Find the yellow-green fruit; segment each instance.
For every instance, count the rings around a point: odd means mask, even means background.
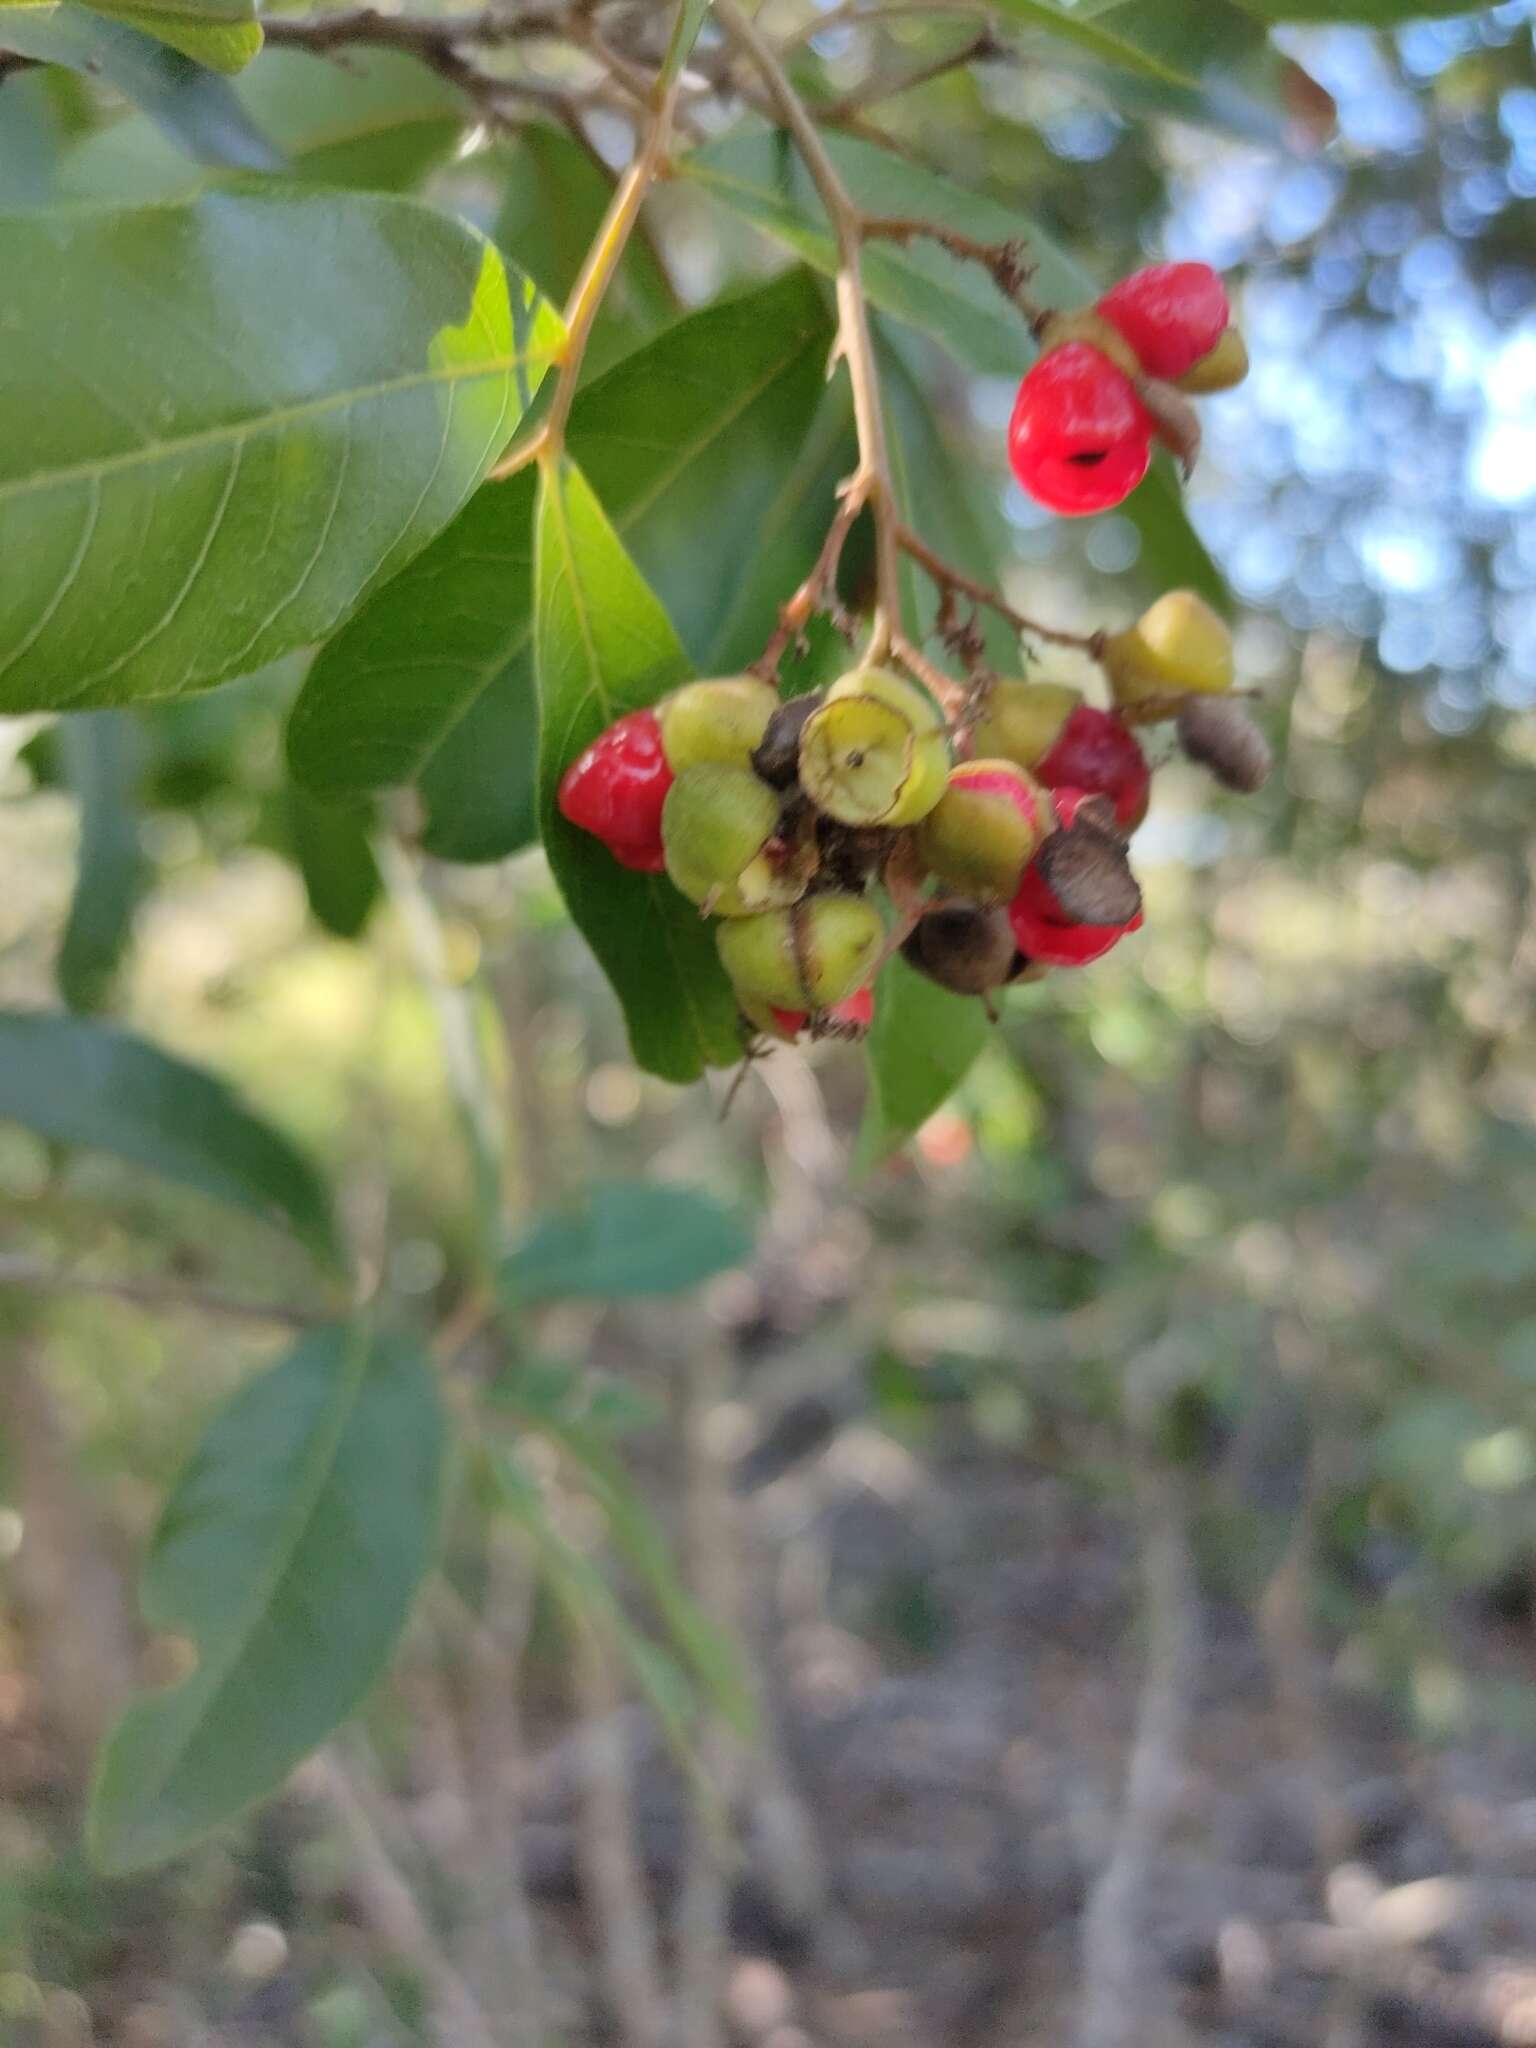
[[[1149,722],[1170,716],[1188,694],[1221,694],[1233,688],[1235,674],[1231,631],[1217,613],[1195,592],[1184,590],[1166,593],[1131,628],[1107,639],[1099,659],[1111,683],[1116,706],[1130,722]]]
[[[1081,692],[1064,684],[1004,678],[994,681],[986,696],[975,729],[975,748],[979,755],[1002,758],[1028,770],[1040,762],[1053,747],[1071,713],[1084,702]]]
[[[1056,822],[1048,794],[1011,760],[991,759],[960,763],[951,772],[945,794],[932,812],[914,829],[916,848],[928,871],[948,889],[987,902],[1006,902],[1017,892],[1025,867]]]
[[[756,676],[743,676],[699,681],[679,689],[657,707],[664,753],[674,773],[709,762],[746,768],[780,702],[774,687]]]
[[[822,707],[805,723],[800,740],[800,785],[819,811],[847,825],[891,828],[913,824],[926,815],[943,794],[951,759],[941,714],[920,688],[887,671],[872,669],[849,673],[831,688]]]
[[[721,961],[740,998],[791,1010],[824,1010],[865,985],[883,946],[884,930],[878,911],[864,898],[839,892],[810,896],[792,908],[727,920],[718,928],[717,941]]]
[[[668,792],[662,812],[662,835],[667,874],[676,886],[693,901],[726,915],[742,915],[795,902],[804,891],[815,862],[786,850],[782,859],[767,851],[780,825],[780,801],[746,769],[714,763],[694,765],[680,773]]]
[[[1179,389],[1187,394],[1202,395],[1231,389],[1244,381],[1249,371],[1249,359],[1244,338],[1236,327],[1229,326],[1222,333],[1214,347],[1186,373],[1176,380]]]

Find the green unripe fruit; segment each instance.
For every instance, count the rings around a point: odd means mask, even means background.
[[[1152,722],[1173,715],[1188,694],[1221,694],[1232,690],[1235,676],[1232,635],[1224,620],[1195,592],[1183,590],[1166,593],[1130,629],[1106,639],[1099,659],[1111,683],[1117,708],[1129,722]]]
[[[788,1010],[824,1011],[867,983],[885,941],[880,914],[867,899],[840,892],[810,896],[793,907],[727,920],[718,928],[717,943],[721,961],[744,1006],[755,1000]]]
[[[702,680],[679,689],[658,706],[663,748],[669,765],[677,775],[692,766],[712,763],[746,768],[780,702],[774,686],[755,676]]]
[[[710,910],[736,916],[793,903],[802,895],[815,865],[815,851],[776,847],[780,801],[747,770],[715,763],[694,765],[676,777],[662,810],[662,836],[667,874],[683,894]]]
[[[1006,760],[1028,770],[1043,760],[1057,741],[1069,717],[1084,701],[1081,692],[1064,684],[1005,678],[994,681],[986,696],[974,730],[977,754]]]
[[[1007,902],[1017,891],[1025,866],[1056,823],[1048,794],[1011,761],[999,759],[964,762],[952,769],[943,798],[915,830],[916,850],[928,870],[947,888],[985,902]]]
[[[848,825],[892,828],[914,824],[931,810],[943,794],[951,759],[941,716],[929,698],[914,685],[889,672],[871,669],[850,673],[833,686],[821,708],[806,722],[800,738],[800,787],[822,813]]]
[[[1228,390],[1242,383],[1248,375],[1250,364],[1245,341],[1239,329],[1228,325],[1210,351],[1175,381],[1179,389],[1187,394],[1202,395]]]

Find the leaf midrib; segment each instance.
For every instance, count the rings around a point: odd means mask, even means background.
[[[0,504],[77,482],[94,481],[122,470],[156,466],[196,449],[240,445],[301,419],[337,412],[401,392],[486,378],[499,378],[535,362],[551,363],[556,357],[557,344],[548,348],[485,359],[439,371],[427,371],[334,392],[241,421],[200,430],[171,441],[151,441],[131,450],[0,483]]]

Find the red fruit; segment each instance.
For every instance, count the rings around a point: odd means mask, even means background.
[[[1019,891],[1008,909],[1009,922],[1021,953],[1032,963],[1047,966],[1072,966],[1089,964],[1107,954],[1122,937],[1141,928],[1144,919],[1141,912],[1124,925],[1083,924],[1070,919],[1034,864],[1026,871]]]
[[[872,987],[865,987],[831,1007],[825,1014],[829,1036],[844,1035],[863,1038],[871,1028],[874,1014],[874,995]],[[774,1022],[787,1037],[793,1038],[810,1022],[809,1011],[783,1009],[776,1006],[769,1006]]]
[[[599,838],[623,866],[641,872],[660,873],[665,865],[661,830],[662,808],[674,777],[663,750],[659,721],[652,710],[642,710],[625,715],[604,731],[566,771],[558,790],[558,809],[568,821]]]
[[[1183,376],[1212,351],[1230,322],[1230,308],[1221,279],[1210,266],[1196,261],[1149,265],[1121,281],[1100,299],[1096,310],[1126,338],[1149,376],[1171,381]]]
[[[1052,790],[1070,788],[1085,794],[1102,794],[1112,800],[1120,824],[1132,829],[1146,815],[1152,775],[1138,742],[1126,725],[1114,714],[1083,704],[1070,712],[1053,746],[1032,770],[1039,781]]]
[[[1038,501],[1061,514],[1080,515],[1107,510],[1123,501],[1146,474],[1156,423],[1139,400],[1129,379],[1098,350],[1085,342],[1069,342],[1043,355],[1022,380],[1009,429],[1009,458],[1020,485]]]

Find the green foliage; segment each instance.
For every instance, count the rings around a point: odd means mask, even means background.
[[[129,715],[104,711],[66,721],[59,734],[62,766],[80,809],[80,845],[75,889],[60,949],[57,969],[60,992],[71,1009],[92,1010],[103,1007],[130,936],[133,915],[147,877],[139,843],[140,736]]]
[[[638,543],[640,566],[655,582],[697,664],[706,672],[744,661],[761,649],[786,586],[801,574],[830,512],[832,477],[844,456],[839,416],[829,437],[814,433],[832,328],[822,296],[808,276],[798,273],[682,321],[584,391],[574,411],[569,444],[622,538]],[[481,491],[452,526],[330,642],[314,665],[293,716],[288,744],[295,773],[320,790],[371,789],[420,777],[429,812],[428,845],[449,858],[494,859],[529,841],[535,831],[531,740],[534,727],[531,602],[533,477],[527,473]]]
[[[867,1048],[871,1083],[856,1153],[856,1169],[866,1171],[911,1137],[958,1087],[988,1041],[991,1027],[979,1002],[949,993],[917,973],[898,957],[889,963],[878,981],[875,1016]]]
[[[525,1306],[566,1297],[616,1299],[677,1294],[747,1260],[752,1250],[752,1237],[736,1217],[703,1192],[658,1181],[598,1182],[579,1209],[542,1218],[502,1264],[502,1278],[512,1300]]]
[[[280,1785],[291,1768],[359,1703],[388,1660],[436,1547],[446,1469],[445,1425],[431,1360],[415,1341],[339,1326],[307,1337],[282,1363],[245,1386],[209,1427],[165,1509],[145,1568],[141,1601],[150,1626],[187,1637],[198,1652],[196,1668],[178,1684],[132,1705],[104,1749],[91,1803],[88,1834],[94,1861],[107,1872],[122,1873],[164,1862]]]
[[[621,1002],[635,1060],[661,1077],[680,1082],[696,1079],[708,1064],[729,1065],[741,1055],[735,1002],[716,954],[713,933],[666,877],[622,870],[599,842],[564,821],[555,803],[564,768],[608,725],[625,712],[649,706],[689,676],[687,657],[665,613],[627,554],[579,469],[567,461],[541,475],[536,528],[535,647],[541,722],[539,789],[542,833],[548,857],[573,920],[591,946]]]
[[[269,171],[281,168],[281,158],[251,120],[229,83],[130,23],[132,18],[110,19],[70,0],[53,7],[0,7],[0,48],[51,65],[66,66],[90,78],[102,77],[141,109],[172,143],[196,162],[235,169]],[[210,30],[210,34],[240,39],[249,30]],[[189,21],[186,28],[195,34],[198,25]]]
[[[0,267],[10,279],[9,315],[30,337],[0,368],[0,547],[11,569],[0,604],[0,708],[73,709],[176,694],[252,670],[330,631],[371,587],[405,564],[459,508],[526,408],[559,337],[559,320],[524,280],[509,288],[500,258],[469,231],[399,198],[277,193],[216,196],[173,208],[0,218]],[[113,337],[124,294],[143,307],[137,350],[125,355]],[[128,574],[147,531],[156,537],[156,577]]]
[[[325,929],[341,939],[355,939],[363,932],[383,887],[371,843],[373,821],[368,805],[354,801],[325,801],[297,784],[288,790],[288,820],[294,854],[314,917]]]
[[[328,1194],[313,1166],[284,1136],[252,1113],[223,1082],[121,1030],[84,1018],[0,1011],[0,1120],[18,1123],[52,1142],[107,1153],[291,1230],[326,1262],[335,1263],[341,1256]]]

